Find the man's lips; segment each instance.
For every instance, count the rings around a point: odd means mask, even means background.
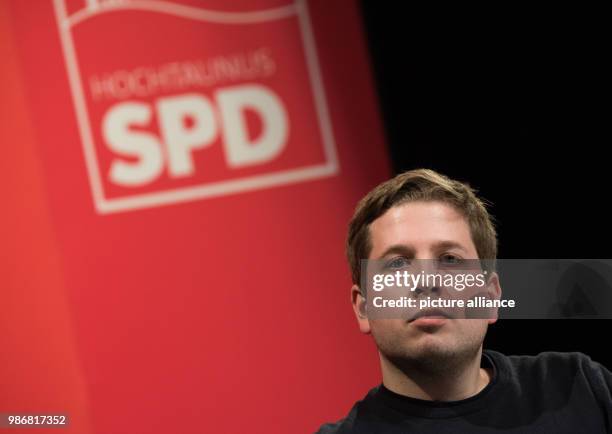
[[[449,319],[453,317],[446,312],[442,310],[438,309],[426,309],[418,312],[407,322],[412,322],[418,319]]]

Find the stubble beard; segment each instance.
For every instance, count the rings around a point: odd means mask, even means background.
[[[375,341],[382,356],[407,375],[418,373],[429,376],[452,375],[473,361],[478,354],[482,346],[484,334],[476,336],[458,336],[459,341],[448,344],[441,342],[431,342],[427,341],[422,343],[407,344],[400,339],[378,336],[374,335]]]

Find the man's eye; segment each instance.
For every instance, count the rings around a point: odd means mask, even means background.
[[[439,260],[441,264],[448,265],[456,265],[460,264],[463,260],[459,257],[451,254],[445,254],[441,256],[440,256]]]
[[[397,257],[392,259],[386,263],[386,268],[390,268],[393,269],[406,267],[410,265],[410,262],[407,258],[403,257]]]

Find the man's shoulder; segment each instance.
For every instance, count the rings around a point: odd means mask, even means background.
[[[490,350],[485,350],[486,354],[490,355],[495,360],[506,360],[508,365],[515,369],[539,369],[546,370],[552,368],[571,370],[582,369],[595,364],[588,355],[580,352],[569,352],[547,351],[532,355],[506,355],[496,351]]]
[[[315,434],[337,434],[350,433],[356,421],[358,414],[362,406],[366,405],[373,396],[379,390],[380,386],[376,387],[372,388],[362,400],[356,402],[351,409],[347,416],[341,419],[336,422],[323,424]]]
[[[316,434],[336,434],[340,433],[341,426],[345,423],[346,419],[347,418],[345,418],[333,423],[327,423],[321,426],[317,432]]]
[[[515,402],[525,408],[555,411],[561,407],[569,411],[585,413],[599,409],[608,426],[612,426],[612,373],[602,365],[594,361],[586,354],[579,352],[557,352],[547,351],[536,355],[506,356],[496,352],[487,352],[495,362],[505,370],[508,375],[504,390],[514,397],[521,397]]]
[[[605,368],[585,354],[580,352],[567,352],[547,351],[534,355],[505,355],[496,351],[486,350],[486,354],[490,356],[499,368],[505,370],[510,376],[510,380],[517,383],[538,381],[543,383],[560,384],[566,383],[560,379],[574,378],[578,376],[590,379],[599,372],[608,372]]]
[[[326,423],[322,425],[316,433],[317,434],[341,434],[348,431],[355,421],[357,408],[358,403],[356,403],[346,417],[337,421],[333,423]]]

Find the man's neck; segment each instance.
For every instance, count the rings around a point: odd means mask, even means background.
[[[491,380],[491,371],[481,368],[482,347],[474,357],[460,362],[451,369],[445,367],[438,370],[428,369],[424,370],[415,365],[400,367],[388,360],[384,355],[380,355],[383,383],[386,388],[400,395],[424,400],[447,401],[455,401],[465,399],[478,394]]]

